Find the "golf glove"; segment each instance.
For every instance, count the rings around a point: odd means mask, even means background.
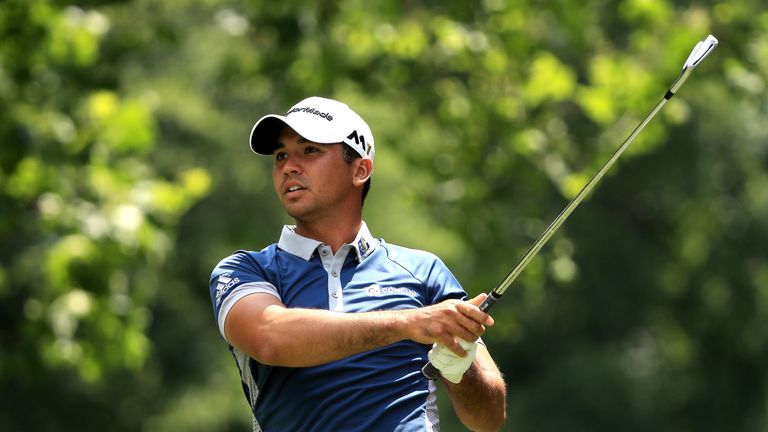
[[[428,353],[429,360],[434,367],[440,371],[442,376],[454,384],[458,384],[474,360],[477,348],[477,342],[468,342],[461,339],[457,339],[458,343],[467,353],[466,357],[460,357],[454,353],[444,345],[435,343],[432,348]]]

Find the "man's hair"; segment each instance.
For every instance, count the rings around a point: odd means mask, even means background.
[[[361,158],[360,154],[356,152],[356,151],[347,144],[343,144],[343,158],[346,163],[350,164],[356,159]],[[363,187],[362,196],[362,203],[364,204],[365,199],[367,195],[371,185],[371,178],[369,177]]]

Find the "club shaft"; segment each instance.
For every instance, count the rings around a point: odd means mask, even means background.
[[[543,232],[513,269],[488,295],[478,308],[485,312],[488,312],[520,274],[524,269],[564,222],[573,211],[592,190],[636,137],[674,94],[671,86],[667,93],[637,127],[633,131],[600,169]],[[428,362],[422,369],[422,373],[431,380],[437,379],[440,371]],[[676,84],[685,76],[681,75]]]
[[[488,305],[484,303],[479,307],[485,311],[489,310],[528,265],[574,210],[586,197],[600,181],[639,134],[675,93],[687,78],[690,73],[691,69],[685,69],[669,89],[665,95],[634,130],[630,134],[598,171],[542,233],[525,254],[518,263],[489,295],[487,301]]]
[[[601,180],[606,173],[615,163],[634,139],[645,127],[655,114],[661,109],[668,99],[662,99],[654,108],[638,127],[634,130],[624,142],[613,154],[610,158],[550,224],[528,250],[518,263],[493,291],[497,296],[501,296],[516,279],[533,259],[540,250],[550,239],[574,210],[579,205]]]

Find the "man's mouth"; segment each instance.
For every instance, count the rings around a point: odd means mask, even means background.
[[[303,186],[295,184],[289,186],[285,189],[285,193],[288,194],[296,193],[298,191],[305,190],[305,188]]]

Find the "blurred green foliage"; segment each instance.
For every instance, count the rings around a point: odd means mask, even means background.
[[[276,240],[285,217],[274,198],[269,179],[270,161],[250,155],[245,141],[254,120],[312,94],[341,98],[368,119],[378,142],[376,172],[364,215],[374,234],[391,242],[438,252],[472,294],[490,290],[663,94],[696,41],[712,32],[722,43],[639,138],[620,163],[530,265],[493,312],[498,321],[485,338],[509,383],[509,430],[747,431],[768,429],[768,121],[768,11],[756,0],[673,2],[668,0],[371,2],[91,0],[76,3],[47,0],[6,0],[0,6],[0,385],[0,431],[112,430],[187,431],[248,430],[250,418],[231,359],[215,328],[206,285],[212,266],[237,248],[258,249]],[[442,405],[444,431],[462,430],[447,404]]]

